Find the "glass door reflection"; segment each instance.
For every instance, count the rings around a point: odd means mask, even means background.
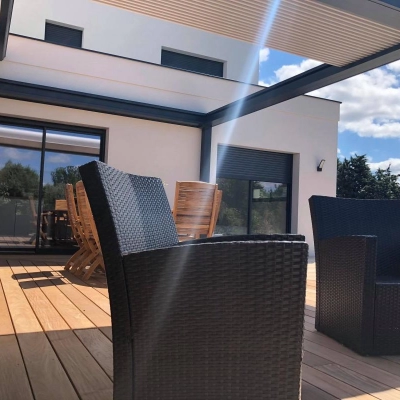
[[[41,238],[40,247],[51,248],[66,249],[75,247],[76,243],[72,235],[72,231],[69,221],[65,196],[65,186],[68,182],[75,187],[76,182],[81,180],[78,168],[81,165],[91,161],[99,159],[100,151],[100,136],[71,132],[52,130],[46,130],[45,156],[44,159],[43,180],[42,201],[41,207],[43,216],[42,223],[42,231],[46,234]]]
[[[37,240],[38,202],[40,176],[40,170],[42,139],[42,130],[0,124],[0,250],[19,248],[35,248]]]

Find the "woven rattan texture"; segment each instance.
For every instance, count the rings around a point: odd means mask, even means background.
[[[397,282],[385,283],[378,282],[376,286],[375,324],[375,352],[378,354],[400,354],[400,283],[398,280]]]
[[[319,318],[319,325],[318,330],[360,353],[367,354],[373,354],[373,325],[374,305],[375,271],[373,260],[375,256],[366,257],[368,247],[374,250],[376,239],[372,237],[339,237],[330,239],[321,240],[319,246],[319,275],[318,288],[320,295],[320,299],[317,311]]]
[[[400,277],[400,245],[400,228],[400,200],[370,200],[348,199],[319,196],[312,196],[310,202],[314,233],[314,240],[317,240],[316,248],[320,239],[340,236],[361,235],[373,235],[378,237],[377,262],[377,276],[387,276],[396,275]]]
[[[400,282],[400,200],[362,200],[331,198],[319,196],[314,196],[309,199],[313,225],[316,260],[317,296],[316,329],[330,336],[363,355],[400,354],[400,292],[399,288]]]
[[[173,245],[179,242],[169,206],[162,183],[159,179],[133,176],[117,170],[103,163],[94,161],[79,168],[89,200],[98,231],[106,269],[107,280],[109,291],[112,320],[114,363],[114,399],[133,399],[132,379],[133,373],[132,334],[129,323],[131,316],[128,303],[127,290],[122,263],[122,253],[132,252]]]
[[[215,243],[182,246],[126,256],[124,262],[129,289],[129,300],[133,317],[131,321],[134,334],[135,399],[148,400],[170,400],[267,399],[299,399],[300,375],[307,253],[307,244],[282,242],[251,242]]]

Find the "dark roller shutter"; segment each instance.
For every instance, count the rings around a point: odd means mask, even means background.
[[[46,23],[45,30],[45,41],[66,46],[82,48],[82,30],[61,26],[54,24],[50,23]]]
[[[214,76],[223,77],[223,62],[214,61],[202,58],[178,53],[166,50],[162,50],[161,59],[161,65],[169,66],[189,71],[201,73]]]
[[[292,155],[290,154],[272,152],[255,150],[223,145],[218,145],[217,158],[217,177],[222,178],[227,178],[251,180],[255,180],[267,182],[291,184],[292,178]]]

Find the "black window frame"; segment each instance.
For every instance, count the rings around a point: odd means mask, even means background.
[[[17,127],[41,129],[43,133],[41,149],[38,149],[41,153],[40,173],[39,192],[38,194],[39,204],[37,212],[38,214],[38,219],[36,236],[39,237],[39,231],[40,227],[39,218],[41,211],[43,195],[43,180],[44,164],[46,148],[46,132],[49,130],[64,132],[78,133],[100,137],[99,161],[105,162],[106,144],[106,138],[107,130],[100,128],[93,128],[89,127],[42,121],[26,119],[22,118],[6,117],[0,115],[0,125],[17,126]],[[35,248],[23,249],[25,251],[36,254],[71,254],[77,250],[75,249],[58,249],[48,248],[44,249],[39,246],[39,240],[36,240]],[[4,249],[0,249],[0,254],[13,253],[21,251],[21,247],[9,247]],[[8,147],[16,147],[6,144],[0,144],[1,146]],[[92,155],[93,154],[77,153],[76,154],[88,155]],[[64,152],[70,154],[75,154],[74,152]],[[24,148],[22,145],[20,148]]]

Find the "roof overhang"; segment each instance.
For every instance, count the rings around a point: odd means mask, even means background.
[[[389,48],[400,43],[400,9],[392,6],[395,0],[380,1],[376,0],[215,0],[211,1],[191,0],[96,0],[102,3],[130,10],[134,12],[189,26],[254,44],[262,47],[266,46],[275,49],[320,61],[335,66],[344,66]]]

